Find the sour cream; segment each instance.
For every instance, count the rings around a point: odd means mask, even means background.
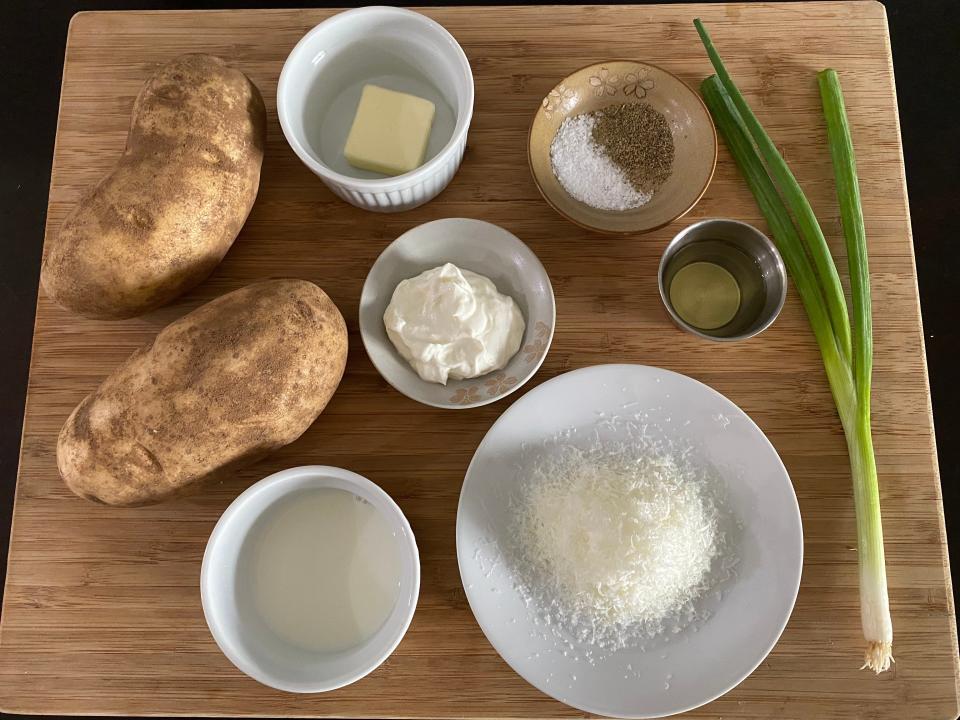
[[[525,327],[523,315],[512,298],[500,293],[489,278],[449,263],[398,283],[384,317],[384,322],[388,336],[400,354],[425,381],[446,384],[449,379],[469,379],[503,368],[520,347]]]

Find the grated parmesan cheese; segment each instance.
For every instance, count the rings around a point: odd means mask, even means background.
[[[514,505],[514,527],[519,569],[518,586],[525,598],[539,606],[544,624],[563,627],[576,638],[611,650],[663,632],[668,621],[674,620],[673,633],[681,629],[675,622],[693,620],[692,604],[707,589],[712,563],[725,546],[717,508],[703,473],[687,462],[682,454],[668,452],[644,436],[617,443],[595,441],[588,449],[562,439],[529,464],[528,476]]]

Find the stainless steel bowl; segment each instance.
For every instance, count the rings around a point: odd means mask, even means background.
[[[708,219],[689,226],[676,235],[667,246],[661,258],[658,276],[660,296],[675,325],[706,340],[725,341],[743,340],[757,335],[771,325],[782,309],[786,297],[787,277],[785,266],[779,253],[772,241],[751,225],[731,219]],[[669,288],[673,275],[681,268],[695,261],[715,262],[732,273],[741,289],[741,305],[733,319],[724,326],[711,330],[697,328],[684,321],[676,311],[670,299]]]

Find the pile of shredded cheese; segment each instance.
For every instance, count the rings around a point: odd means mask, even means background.
[[[563,627],[579,640],[613,649],[660,634],[671,621],[676,632],[680,621],[692,619],[692,604],[708,587],[708,575],[724,544],[717,507],[703,473],[689,464],[682,455],[663,451],[658,445],[636,437],[628,443],[596,443],[587,449],[570,442],[557,442],[532,462],[515,505],[516,548],[519,561],[518,589],[542,610],[545,624]]]

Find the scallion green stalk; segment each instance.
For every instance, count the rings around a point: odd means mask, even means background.
[[[826,373],[846,437],[851,464],[857,522],[862,627],[867,644],[864,666],[879,672],[888,669],[892,658],[892,625],[889,612],[877,478],[870,423],[870,378],[872,370],[872,323],[866,241],[853,150],[838,80],[833,70],[821,74],[820,83],[850,265],[854,327],[850,327],[842,290],[828,278],[839,277],[827,244],[809,236],[809,226],[797,215],[790,217],[795,205],[784,198],[805,198],[793,175],[776,172],[774,165],[787,166],[727,74],[699,19],[697,26],[720,77],[710,76],[701,87],[707,106],[768,223],[801,298],[820,349]],[[843,305],[843,332],[838,332],[836,304]],[[770,162],[763,147],[772,148],[779,163]],[[844,336],[850,344],[844,353]],[[749,118],[740,112],[745,106]]]
[[[851,340],[849,318],[838,273],[820,226],[810,205],[791,171],[727,72],[709,35],[700,20],[696,19],[694,23],[717,74],[742,119],[766,164],[770,174],[780,188],[786,205],[795,218],[802,238],[807,246],[825,292],[825,297],[832,327],[842,356],[848,361],[851,356]]]
[[[856,389],[857,404],[852,431],[846,431],[854,473],[861,478],[854,484],[858,529],[858,543],[862,624],[868,644],[864,666],[879,672],[887,669],[892,659],[892,631],[886,577],[878,482],[872,438],[870,401],[873,357],[872,309],[866,237],[854,151],[839,77],[833,69],[827,69],[817,75],[827,127],[828,141],[835,173],[837,193],[850,268],[853,325],[852,372]]]
[[[768,224],[806,310],[817,342],[824,360],[832,371],[827,373],[831,384],[849,385],[849,369],[840,356],[823,295],[816,274],[790,216],[764,166],[736,109],[717,76],[713,75],[701,83],[701,92],[719,130],[756,200]]]

